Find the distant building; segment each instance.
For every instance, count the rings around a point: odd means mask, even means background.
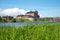
[[[53,21],[60,21],[60,17],[55,17],[54,16]]]
[[[12,20],[14,18],[11,16],[3,16],[2,19],[8,20]]]
[[[14,18],[11,16],[6,16],[6,20],[12,20]]]
[[[41,21],[54,21],[52,22],[60,21],[60,17],[43,17],[45,18],[40,18]]]
[[[25,18],[31,20],[38,20],[39,18],[38,12],[36,11],[29,11],[31,12],[27,12],[26,15],[17,15],[17,18]]]

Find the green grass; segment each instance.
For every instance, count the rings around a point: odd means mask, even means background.
[[[21,26],[17,27],[13,26],[7,26],[3,25],[5,26],[0,26],[0,40],[60,40],[60,24],[29,24],[31,25],[27,25],[23,27]]]

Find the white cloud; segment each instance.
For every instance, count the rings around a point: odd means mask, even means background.
[[[16,8],[12,8],[10,9],[1,10],[3,9],[0,10],[0,15],[6,15],[13,16],[22,15],[23,13],[23,15],[27,12],[29,12],[23,9]]]

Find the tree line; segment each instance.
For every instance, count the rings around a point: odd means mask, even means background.
[[[49,19],[49,17],[41,18],[37,20],[32,20],[32,21],[28,19],[20,18],[14,18],[14,17],[10,20],[6,20],[6,18],[5,20],[6,16],[2,16],[2,18],[0,15],[0,22],[34,22],[38,21],[45,22],[51,22],[56,21],[60,22],[60,20],[58,19],[54,19],[50,17]]]

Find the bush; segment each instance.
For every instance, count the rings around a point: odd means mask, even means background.
[[[8,21],[4,19],[3,18],[1,22],[6,22]]]
[[[13,17],[12,22],[16,22],[16,19],[14,18]]]

